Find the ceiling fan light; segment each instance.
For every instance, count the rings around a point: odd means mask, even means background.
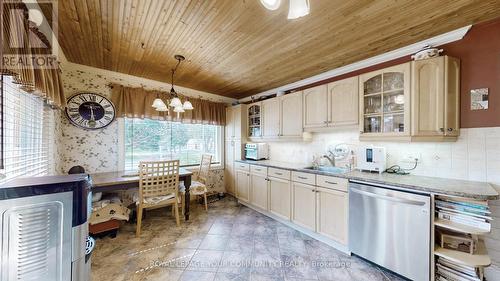
[[[166,105],[163,101],[162,99],[158,98],[156,98],[153,102],[152,107],[157,108],[162,107],[166,107]]]
[[[310,5],[309,0],[290,0],[289,6],[289,10],[288,19],[296,19],[304,16],[309,14],[310,10]]]
[[[174,107],[174,112],[181,113],[185,112],[184,107],[183,109],[182,105]]]
[[[277,10],[279,7],[281,3],[281,0],[260,0],[261,3],[266,9],[271,10]]]
[[[182,106],[182,102],[181,101],[178,97],[175,97],[171,100],[170,105],[172,107],[177,107]]]
[[[194,109],[193,106],[190,101],[186,100],[183,105],[184,106],[182,106],[184,110],[192,110]]]

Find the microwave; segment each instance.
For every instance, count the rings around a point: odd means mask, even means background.
[[[245,159],[254,160],[259,160],[268,159],[268,155],[269,151],[267,143],[248,143],[246,144],[245,145]]]

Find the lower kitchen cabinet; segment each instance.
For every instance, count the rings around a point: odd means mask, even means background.
[[[269,211],[275,215],[287,220],[290,220],[291,216],[291,181],[287,180],[270,177],[269,180]]]
[[[246,171],[236,170],[235,177],[236,195],[238,199],[239,200],[248,203],[250,198],[250,176],[249,172]]]
[[[317,232],[342,244],[347,245],[348,240],[348,193],[319,187],[317,189],[318,198],[317,203]]]
[[[262,174],[258,174],[250,173],[250,182],[251,190],[250,203],[255,206],[264,210],[268,210],[268,184],[267,175]]]
[[[315,231],[316,227],[316,187],[311,185],[294,182],[293,181],[292,186],[292,195],[293,198],[292,203],[292,221],[296,224],[305,228]]]

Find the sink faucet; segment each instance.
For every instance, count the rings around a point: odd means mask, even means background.
[[[335,162],[335,158],[334,154],[330,151],[329,150],[329,155],[323,155],[323,157],[327,159],[334,168],[336,164]]]

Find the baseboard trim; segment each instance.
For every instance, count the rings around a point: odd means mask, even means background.
[[[347,246],[343,245],[335,241],[317,233],[299,226],[288,220],[286,220],[258,207],[252,205],[248,203],[237,200],[238,203],[256,211],[290,227],[308,236],[326,244],[348,255],[352,255]]]

